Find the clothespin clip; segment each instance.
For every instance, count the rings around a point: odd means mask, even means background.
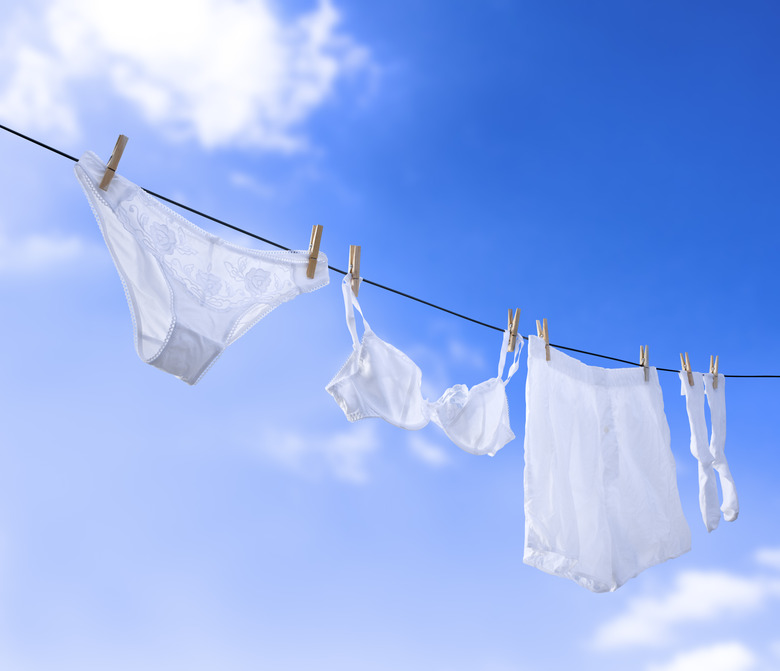
[[[536,319],[537,331],[537,335],[544,339],[545,343],[546,361],[551,361],[550,357],[549,336],[548,329],[547,320],[545,317],[542,322]]]
[[[99,187],[106,192],[114,176],[126,145],[128,141],[128,137],[120,134],[110,158],[108,162],[102,179],[99,185]]]
[[[516,309],[513,317],[513,311],[509,308],[508,315],[508,329],[510,333],[508,343],[508,352],[515,352],[516,345],[519,322],[520,309]]]
[[[714,358],[711,354],[710,359],[710,372],[713,376],[713,388],[717,390],[718,380],[718,360],[719,358],[717,354]]]
[[[313,225],[311,235],[308,253],[309,253],[309,259],[307,269],[307,277],[310,279],[314,279],[319,251],[323,228],[323,225]]]
[[[644,370],[644,376],[645,382],[649,382],[649,346],[640,346],[640,364]]]
[[[358,297],[360,270],[360,260],[361,246],[350,245],[349,268],[349,272],[352,277],[352,289],[355,296]]]
[[[684,358],[682,353],[680,353],[680,357],[682,366],[682,370],[687,373],[688,382],[690,386],[694,386],[694,382],[691,369],[688,353],[686,352]]]

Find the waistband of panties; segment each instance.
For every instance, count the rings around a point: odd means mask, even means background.
[[[588,385],[607,387],[628,387],[651,384],[659,385],[656,367],[649,367],[649,381],[645,382],[643,367],[619,368],[606,368],[588,365],[550,346],[550,361],[546,361],[545,345],[543,340],[537,336],[530,335],[528,344],[529,360],[538,359],[540,363],[549,367],[552,371]]]

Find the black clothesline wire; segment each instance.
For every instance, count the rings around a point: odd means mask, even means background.
[[[188,206],[144,188],[148,194],[159,199],[218,224],[285,251],[294,251],[289,248]],[[420,303],[473,323],[501,332],[505,329],[491,325],[403,292],[362,277],[362,282]],[[80,159],[4,125],[0,123],[0,128],[74,162]],[[559,349],[635,366],[642,364],[614,357],[550,343],[552,347]],[[780,378],[780,375],[745,375],[725,374],[724,377],[733,378]],[[346,276],[347,271],[328,265],[328,269]],[[682,372],[675,369],[656,367],[658,371],[677,373]],[[528,336],[521,336],[527,341]]]

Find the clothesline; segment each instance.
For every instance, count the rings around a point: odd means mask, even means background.
[[[147,189],[143,189],[150,195],[208,220],[285,251],[291,251],[290,248],[224,221]],[[478,320],[385,285],[361,277],[361,282],[415,301],[446,313],[502,333],[505,329]],[[19,137],[59,155],[76,163],[79,159],[58,149],[4,125],[0,123],[0,128]],[[575,348],[549,343],[555,348],[634,366],[642,366],[639,363]],[[733,378],[775,378],[780,379],[780,375],[763,374],[749,375],[725,374],[724,377]],[[328,265],[328,269],[343,275],[347,275],[347,271]],[[658,371],[677,373],[681,371],[674,369],[656,367]],[[527,336],[521,336],[527,340]]]
[[[645,351],[640,355],[645,368],[591,366],[548,344],[546,319],[540,336],[529,335],[523,482],[525,520],[524,563],[574,581],[593,592],[613,591],[647,568],[689,551],[691,536],[678,493],[676,468],[657,370],[648,368]],[[309,250],[265,251],[237,245],[202,229],[116,171],[127,137],[121,136],[107,165],[93,151],[86,151],[75,165],[75,174],[96,219],[123,284],[134,324],[136,351],[142,361],[191,385],[196,385],[226,349],[273,310],[300,295],[326,287],[332,277],[316,238],[322,227],[315,226]],[[350,271],[341,282],[347,328],[353,345],[350,355],[325,388],[350,422],[381,420],[400,429],[417,432],[433,422],[459,449],[476,456],[493,456],[516,437],[510,423],[506,386],[519,369],[523,341],[516,343],[517,310],[503,336],[496,375],[472,387],[455,383],[434,400],[422,396],[423,372],[409,356],[373,332],[355,293],[357,252],[351,247]],[[725,379],[717,373],[692,372],[686,356],[683,388],[691,431],[691,452],[697,460],[700,510],[708,531],[738,516],[738,499],[725,456]],[[708,445],[704,397],[709,401],[712,432]],[[716,470],[721,479],[723,506],[719,506]],[[583,544],[581,529],[592,531]]]

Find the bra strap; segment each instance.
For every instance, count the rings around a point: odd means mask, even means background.
[[[519,333],[516,342],[516,346],[513,361],[510,367],[504,384],[506,385],[511,378],[519,368],[519,357],[524,345],[524,339]],[[508,351],[509,329],[504,331],[503,336],[497,377],[502,378],[505,365],[506,357]]]
[[[370,330],[370,326],[364,316],[357,299],[352,290],[352,277],[350,273],[347,273],[342,283],[342,289],[345,305],[346,319],[348,328],[352,337],[353,347],[357,348],[360,342],[357,335],[356,322],[354,311],[356,307],[361,316],[365,330]]]

